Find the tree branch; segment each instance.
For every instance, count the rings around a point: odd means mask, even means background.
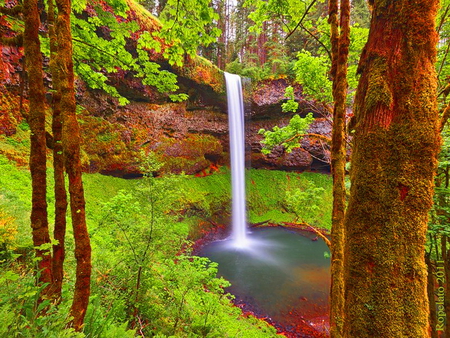
[[[306,229],[310,229],[311,230],[316,234],[327,244],[328,248],[332,249],[331,248],[331,244],[332,245],[331,241],[327,238],[325,234],[323,233],[318,229],[313,226],[302,220],[302,223],[296,223],[286,222],[282,222],[283,225],[294,227],[306,230]]]
[[[437,31],[440,35],[440,32],[447,16],[448,12],[450,8],[450,5],[448,5],[445,10],[442,16],[441,17],[440,22],[437,29]]]
[[[439,70],[437,76],[438,78],[438,80],[444,65],[450,49],[450,43],[448,43],[444,56],[440,65]]]
[[[440,132],[442,132],[446,124],[450,117],[450,103],[449,103],[444,110],[441,118],[440,127]]]
[[[298,27],[302,26],[303,27],[302,23],[304,19],[308,13],[309,11],[312,7],[317,1],[318,0],[313,0],[308,7],[302,17],[299,21],[294,29],[285,37],[285,42],[298,28]]]
[[[310,225],[308,225],[310,229],[322,239],[328,247],[330,250],[332,245],[332,244],[330,240],[321,232],[317,229]]]
[[[332,59],[331,52],[329,50],[320,40],[318,37],[317,37],[311,32],[302,24],[301,23],[301,28],[303,29],[312,37],[324,48],[328,55],[330,59],[331,61]]]
[[[319,134],[312,133],[309,133],[305,134],[297,134],[284,141],[284,143],[292,141],[296,139],[297,138],[299,138],[307,136],[317,138],[325,141],[328,143],[332,142],[331,141],[331,138],[327,136]]]

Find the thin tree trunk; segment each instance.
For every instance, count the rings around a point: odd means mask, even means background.
[[[345,292],[345,308],[344,337],[372,338],[429,337],[429,314],[427,290],[427,273],[424,258],[424,250],[429,211],[433,203],[434,177],[438,153],[440,149],[439,120],[436,99],[437,82],[435,68],[437,35],[435,29],[438,0],[375,0],[373,4],[372,20],[368,40],[360,60],[359,71],[361,75],[355,99],[355,116],[356,120],[351,175],[352,182],[350,198],[345,220],[346,241],[344,254]]]
[[[263,22],[263,25],[261,33],[257,35],[256,53],[258,57],[258,61],[260,66],[264,66],[264,65],[267,61],[267,48],[266,44],[267,40],[267,22]]]
[[[62,142],[62,127],[60,101],[61,97],[59,73],[57,65],[58,55],[55,27],[55,10],[53,0],[48,0],[48,22],[51,54],[50,61],[50,68],[52,76],[53,93],[52,102],[53,117],[52,122],[53,144],[54,189],[55,199],[55,215],[54,238],[59,243],[53,246],[53,258],[52,262],[54,283],[53,287],[55,299],[61,299],[63,272],[63,267],[65,256],[66,213],[67,211],[67,198],[64,175],[64,162]]]
[[[63,116],[62,140],[65,162],[65,166],[69,179],[70,207],[75,241],[76,275],[74,298],[71,309],[71,313],[75,330],[79,331],[83,328],[83,323],[89,301],[90,291],[91,263],[91,250],[85,215],[85,203],[82,179],[82,170],[80,154],[80,132],[78,122],[76,118],[76,108],[72,52],[72,39],[70,27],[71,0],[56,0],[58,15],[56,23],[58,50],[58,65],[63,75],[59,77],[61,96],[60,106]]]
[[[450,336],[450,261],[449,256],[450,258],[450,252],[447,248],[448,237],[444,235],[442,240],[443,244],[442,248],[443,252],[444,270],[445,276],[445,287],[444,308],[446,316],[446,323],[445,330],[447,337]],[[445,249],[445,255],[444,253]]]
[[[331,163],[333,182],[333,200],[332,223],[331,238],[332,236],[331,255],[332,259],[331,266],[331,284],[330,331],[331,337],[336,338],[342,337],[343,333],[344,313],[344,245],[345,236],[344,225],[346,192],[345,185],[346,143],[345,121],[346,117],[347,77],[347,67],[350,37],[350,4],[349,0],[341,0],[340,35],[338,39],[334,36],[339,30],[335,27],[337,24],[337,1],[330,1],[331,42],[339,46],[332,46],[333,58],[333,96],[334,100],[333,121],[332,141],[331,148]]]
[[[37,0],[25,0],[23,6],[24,22],[25,26],[24,35],[24,52],[26,60],[26,67],[28,75],[29,91],[29,111],[28,122],[30,126],[31,134],[30,138],[31,142],[30,151],[30,169],[32,181],[32,198],[31,221],[33,243],[35,247],[50,243],[48,226],[46,194],[46,149],[45,126],[45,90],[43,82],[42,59],[38,34],[40,24]],[[40,259],[38,266],[40,271],[39,280],[41,283],[50,283],[44,293],[48,293],[52,280],[51,255],[49,250],[44,250],[36,249],[36,256]]]
[[[425,261],[427,265],[428,274],[427,281],[427,291],[429,302],[429,309],[430,313],[429,317],[431,330],[431,338],[438,338],[438,334],[436,330],[437,322],[436,304],[435,293],[435,280],[434,276],[435,270],[432,262],[429,253],[425,253]]]
[[[218,38],[217,45],[217,64],[219,68],[223,70],[225,69],[226,47],[227,38],[226,25],[226,2],[223,0],[218,0],[217,5],[217,10],[219,17],[217,26],[222,32]]]
[[[442,235],[441,241],[442,243],[442,261],[444,262],[445,284],[444,308],[446,316],[446,324],[445,328],[446,336],[450,338],[450,250],[447,249],[448,236]],[[445,174],[444,185],[445,188],[448,189],[450,184],[449,179],[449,165],[447,165],[444,174]],[[446,206],[445,198],[441,205]]]

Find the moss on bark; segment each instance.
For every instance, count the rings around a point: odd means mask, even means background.
[[[429,337],[427,284],[427,274],[424,258],[424,249],[428,212],[432,205],[434,171],[440,144],[438,115],[436,103],[435,48],[437,40],[434,24],[438,0],[421,0],[412,2],[404,0],[390,1],[374,1],[373,17],[368,41],[360,65],[362,73],[355,101],[355,115],[357,123],[352,160],[352,182],[351,195],[345,221],[346,240],[345,253],[345,308],[346,318],[344,332],[344,337]]]

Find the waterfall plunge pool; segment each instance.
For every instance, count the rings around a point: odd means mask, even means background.
[[[218,264],[219,275],[230,281],[232,285],[226,291],[236,296],[236,304],[277,326],[279,330],[284,331],[291,337],[319,337],[328,332],[328,300],[330,284],[330,277],[329,273],[330,259],[325,257],[324,252],[328,252],[328,247],[320,240],[313,240],[314,236],[307,232],[301,233],[284,228],[260,228],[254,229],[247,235],[249,246],[245,248],[236,247],[231,239],[213,242],[205,245],[198,254],[207,257]]]

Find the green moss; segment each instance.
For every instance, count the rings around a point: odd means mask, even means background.
[[[161,138],[153,150],[157,155],[158,159],[163,165],[162,171],[167,172],[194,174],[207,169],[216,162],[222,160],[224,156],[222,147],[220,141],[213,136],[201,134],[189,134],[185,139]]]
[[[297,215],[293,212],[286,209],[287,205],[286,200],[288,193],[293,193],[296,189],[304,190],[310,183],[315,186],[324,188],[324,192],[319,196],[320,202],[320,209],[314,211],[299,207],[301,218],[305,220],[314,220],[316,227],[331,229],[332,191],[332,182],[331,177],[326,175],[313,173],[298,173],[278,171],[258,170],[250,170],[247,175],[247,196],[249,211],[249,219],[251,223],[256,223],[269,220],[274,223],[289,222],[296,221]]]
[[[379,56],[373,62],[371,66],[371,70],[369,74],[367,91],[365,97],[364,107],[364,111],[369,112],[373,111],[373,109],[379,105],[383,105],[386,107],[390,107],[393,100],[392,93],[387,81],[387,62],[385,58]]]

